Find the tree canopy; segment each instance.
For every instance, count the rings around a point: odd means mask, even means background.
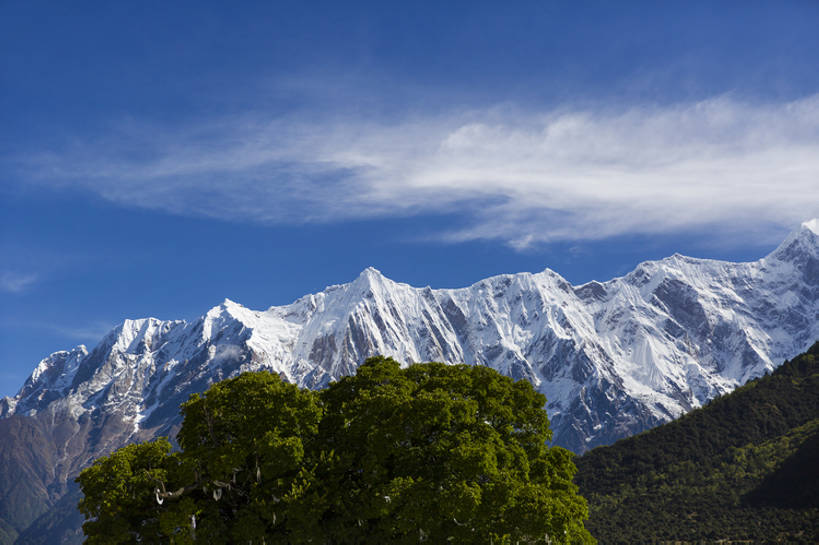
[[[430,363],[412,365],[403,369],[393,359],[379,357],[367,359],[354,376],[346,377],[318,392],[300,389],[269,373],[248,373],[221,382],[182,405],[183,423],[177,438],[181,450],[174,452],[166,439],[125,447],[97,461],[77,478],[85,496],[78,506],[87,519],[83,527],[89,544],[148,543],[217,543],[357,545],[363,543],[594,543],[583,524],[588,509],[572,480],[575,468],[570,451],[548,445],[551,435],[542,397],[527,381],[514,381],[487,367]]]

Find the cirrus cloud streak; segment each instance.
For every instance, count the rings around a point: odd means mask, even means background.
[[[175,213],[263,223],[329,222],[428,213],[453,214],[468,218],[464,226],[438,235],[444,240],[498,239],[517,247],[557,240],[597,239],[626,234],[655,234],[707,229],[736,230],[739,224],[759,234],[792,226],[819,213],[819,95],[785,103],[753,104],[725,96],[694,103],[614,109],[562,108],[534,113],[510,106],[432,116],[421,115],[389,121],[331,116],[313,119],[286,117],[270,119],[259,113],[185,126],[123,122],[103,137],[28,157],[19,163],[26,182],[84,188],[117,203]]]
[[[38,275],[33,273],[22,273],[14,271],[0,271],[0,291],[15,294],[23,293],[40,279]]]

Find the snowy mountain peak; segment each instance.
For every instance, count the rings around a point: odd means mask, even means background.
[[[70,383],[70,379],[66,375],[71,373],[76,367],[77,362],[88,355],[88,351],[85,345],[82,344],[69,351],[57,351],[41,361],[32,374],[26,384],[34,384],[42,381],[51,379],[66,380]]]
[[[255,320],[258,312],[251,310],[244,306],[227,298],[225,298],[223,302],[209,311],[208,316],[218,316],[227,317],[227,319],[235,319],[241,321],[243,324],[248,325],[252,324]]]
[[[690,258],[677,254],[663,260],[643,262],[623,277],[573,286],[555,271],[498,275],[459,289],[417,288],[387,279],[375,268],[364,269],[356,279],[301,298],[289,305],[253,311],[227,298],[195,321],[127,320],[110,332],[90,354],[85,348],[56,353],[42,361],[17,397],[3,401],[0,414],[39,414],[65,397],[74,415],[99,410],[114,411],[128,424],[122,434],[165,432],[178,423],[178,406],[191,393],[205,389],[209,384],[244,371],[270,370],[301,386],[316,388],[352,372],[370,355],[385,354],[402,362],[435,361],[488,365],[516,379],[526,378],[547,396],[556,442],[578,451],[631,434],[681,414],[767,370],[809,346],[819,335],[819,265],[815,220],[791,235],[772,255],[757,262],[738,263]]]
[[[368,288],[383,288],[388,283],[394,283],[388,279],[377,269],[371,266],[364,269],[353,282],[349,285],[357,287]]]
[[[819,243],[819,220],[815,219],[810,221],[802,223],[799,228],[792,233],[792,238],[800,240],[804,243],[807,248],[811,248],[815,251]]]
[[[579,453],[670,420],[759,375],[808,348],[819,336],[819,221],[813,219],[794,232],[770,255],[755,262],[741,263],[690,258],[677,254],[665,259],[640,263],[630,274],[604,282],[594,281],[575,287],[553,270],[493,276],[459,289],[418,288],[390,280],[370,266],[352,280],[303,297],[290,304],[256,312],[228,299],[193,321],[127,320],[108,333],[90,353],[84,346],[54,353],[41,361],[15,397],[0,399],[0,431],[24,424],[50,440],[34,447],[9,435],[0,439],[12,442],[6,452],[23,450],[26,464],[40,458],[47,461],[38,473],[38,488],[56,496],[65,493],[65,484],[92,460],[126,444],[162,435],[173,436],[180,423],[179,404],[218,381],[246,371],[269,371],[303,387],[318,388],[353,372],[368,357],[382,353],[401,362],[436,361],[489,366],[515,379],[526,379],[545,395],[555,443]],[[14,490],[20,480],[12,469],[0,489]]]
[[[14,405],[24,406],[28,409],[38,406],[44,406],[66,394],[79,369],[81,363],[88,355],[88,351],[85,345],[80,345],[69,351],[59,351],[51,354],[40,362],[18,392],[14,399]]]
[[[789,234],[785,239],[768,257],[781,261],[803,266],[807,265],[811,270],[811,274],[819,274],[819,262],[818,264],[819,254],[819,220],[815,219],[802,223],[800,227]]]

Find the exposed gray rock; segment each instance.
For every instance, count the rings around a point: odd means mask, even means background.
[[[180,423],[178,405],[214,382],[250,370],[268,370],[304,387],[317,388],[352,372],[369,355],[384,354],[406,363],[432,360],[490,366],[515,379],[527,379],[546,395],[555,442],[578,452],[631,435],[671,419],[763,373],[805,349],[819,337],[819,239],[813,221],[792,234],[771,255],[752,263],[732,263],[675,256],[660,261],[646,262],[624,277],[574,287],[553,271],[496,276],[462,289],[434,290],[393,282],[371,267],[349,284],[333,286],[286,306],[254,311],[228,300],[194,321],[127,320],[108,334],[90,353],[82,346],[44,358],[14,398],[0,399],[0,438],[6,446],[6,471],[0,475],[0,520],[20,532],[59,501],[74,475],[93,459],[127,443],[174,433]],[[33,475],[30,486],[13,481],[16,474]]]

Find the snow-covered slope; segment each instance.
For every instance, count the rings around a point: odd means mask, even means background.
[[[3,400],[0,414],[32,415],[60,410],[77,419],[87,413],[116,414],[132,425],[130,432],[168,430],[175,421],[179,403],[211,383],[246,370],[270,370],[300,385],[316,388],[353,371],[368,355],[385,354],[407,363],[432,360],[487,365],[517,379],[525,378],[546,394],[556,442],[578,451],[640,431],[676,416],[773,368],[776,364],[808,347],[819,335],[819,222],[812,220],[793,233],[771,255],[752,263],[733,263],[676,256],[641,264],[625,277],[573,286],[553,271],[496,276],[462,289],[417,288],[389,280],[370,267],[350,284],[336,285],[283,306],[255,312],[227,299],[195,321],[128,320],[108,334],[90,354],[83,346],[44,358],[15,398]]]
[[[90,353],[84,345],[43,359],[15,397],[0,399],[0,521],[22,530],[70,490],[70,478],[93,459],[126,443],[174,433],[179,421],[178,406],[192,393],[206,389],[211,383],[247,370],[268,370],[304,387],[317,388],[351,372],[368,356],[384,353],[406,363],[432,360],[490,366],[516,379],[527,379],[546,395],[555,442],[578,452],[625,437],[673,418],[765,372],[808,347],[819,337],[819,221],[811,220],[789,236],[773,253],[758,261],[743,264],[676,256],[644,263],[622,278],[573,286],[553,271],[494,276],[462,289],[417,288],[389,280],[370,267],[351,283],[333,286],[284,306],[255,311],[227,299],[194,321],[127,320],[104,337]]]

